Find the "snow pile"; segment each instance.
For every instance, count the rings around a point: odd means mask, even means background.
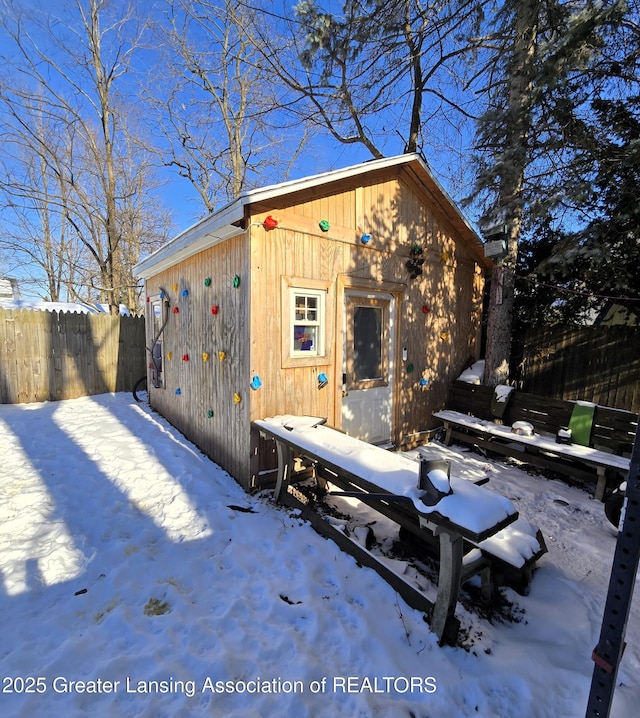
[[[421,613],[409,608],[383,580],[319,536],[294,513],[272,505],[267,494],[249,498],[227,474],[203,456],[161,418],[122,393],[54,403],[0,406],[0,575],[2,714],[6,717],[84,716],[258,718],[293,716],[300,718],[368,718],[375,716],[575,718],[584,716],[593,667],[590,654],[597,642],[616,538],[599,505],[579,490],[433,443],[423,449],[452,461],[452,477],[491,478],[490,487],[513,503],[523,517],[542,528],[548,547],[526,598],[505,590],[523,620],[512,623],[491,622],[459,605],[457,612],[471,648],[439,648]],[[640,612],[636,592],[611,716],[635,716],[640,699]]]
[[[514,391],[514,387],[507,385],[500,384],[495,387],[494,394],[496,401],[500,403],[506,403],[509,399],[512,392]]]
[[[484,376],[485,360],[478,360],[473,365],[462,372],[458,379],[460,381],[477,385],[481,384]]]

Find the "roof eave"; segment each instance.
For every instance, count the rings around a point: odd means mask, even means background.
[[[147,279],[194,255],[219,243],[243,233],[244,208],[246,203],[246,197],[242,196],[217,212],[206,217],[185,230],[137,264],[133,270],[135,275],[143,279]]]

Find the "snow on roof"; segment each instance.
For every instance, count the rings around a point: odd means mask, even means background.
[[[55,312],[91,314],[109,313],[108,304],[100,304],[90,305],[77,302],[56,302],[37,300],[24,300],[16,299],[8,300],[0,300],[0,308],[12,310],[34,310]],[[120,310],[119,312],[121,316],[130,316],[130,311],[125,305],[119,304]]]

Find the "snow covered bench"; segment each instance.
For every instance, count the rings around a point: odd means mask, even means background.
[[[455,441],[479,446],[493,452],[511,456],[535,465],[587,481],[597,480],[595,497],[603,501],[608,482],[619,484],[629,470],[630,459],[638,418],[634,413],[588,403],[559,400],[500,387],[494,390],[489,387],[458,381],[453,385],[448,398],[446,409],[434,413],[434,417],[443,422],[446,431],[445,442],[448,446]],[[515,422],[524,422],[525,426],[530,425],[531,435],[513,429],[523,425]]]
[[[486,585],[490,583],[492,562],[508,564],[517,570],[526,570],[547,550],[533,526],[520,519],[511,501],[469,481],[450,476],[451,493],[443,496],[433,505],[425,505],[420,463],[401,454],[393,453],[351,437],[324,425],[324,419],[288,415],[253,421],[254,426],[264,435],[275,440],[278,454],[278,476],[275,489],[275,499],[300,508],[307,508],[295,498],[291,485],[294,472],[294,456],[304,457],[312,462],[317,480],[331,482],[347,495],[354,496],[416,535],[435,539],[438,543],[440,562],[438,586],[435,604],[390,570],[368,551],[331,527],[327,521],[313,519],[313,512],[308,510],[305,515],[320,532],[331,537],[363,563],[375,569],[413,606],[431,614],[431,627],[441,643],[456,640],[459,623],[454,615],[460,586],[472,576],[480,573]]]

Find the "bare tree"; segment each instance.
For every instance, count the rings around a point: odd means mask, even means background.
[[[9,130],[5,136],[3,145],[2,170],[3,181],[0,190],[3,208],[4,230],[0,238],[0,245],[6,262],[19,269],[25,282],[25,268],[29,268],[27,281],[37,284],[44,273],[46,298],[58,302],[73,283],[73,270],[78,253],[61,209],[64,202],[64,181],[56,158],[64,155],[59,130],[45,114],[22,114],[15,105],[10,105],[5,116],[12,115],[15,122],[8,124]],[[0,88],[0,101],[6,97]],[[20,124],[19,120],[26,121],[26,126]]]
[[[145,177],[147,191],[153,187],[142,149],[136,144],[127,119],[135,107],[125,99],[134,89],[131,74],[132,57],[142,46],[147,29],[130,7],[125,13],[105,0],[75,0],[74,6],[61,9],[59,14],[26,14],[21,6],[5,0],[0,30],[4,41],[3,78],[0,87],[0,102],[8,127],[2,142],[9,150],[4,166],[4,193],[20,211],[22,224],[27,223],[32,237],[39,231],[44,236],[31,244],[40,248],[53,240],[53,226],[57,230],[58,269],[42,264],[49,278],[64,272],[70,292],[105,301],[115,313],[120,302],[129,302],[134,281],[124,259],[125,244],[158,241],[157,225],[151,230],[138,220],[135,237],[130,234],[133,203],[138,214],[145,198],[140,188],[131,186],[130,176]],[[36,160],[41,166],[41,182],[27,171]],[[57,296],[57,290],[49,286],[50,296]]]
[[[313,123],[342,144],[363,147],[374,157],[381,157],[390,152],[428,151],[430,155],[440,155],[464,144],[464,126],[474,116],[476,97],[464,86],[465,61],[479,44],[474,32],[485,3],[477,0],[456,0],[452,2],[437,0],[345,0],[337,13],[334,5],[317,0],[300,0],[291,17],[276,17],[269,22],[261,18],[255,32],[263,61],[288,88],[291,101],[287,108],[302,120]]]
[[[255,23],[252,19],[257,13],[230,0],[167,0],[167,13],[157,27],[160,42],[164,44],[163,66],[167,72],[162,83],[153,82],[150,91],[158,112],[154,118],[162,132],[164,144],[163,161],[191,183],[206,211],[211,212],[220,204],[237,197],[245,187],[258,183],[264,184],[265,179],[283,180],[305,141],[305,129],[284,128],[280,110],[282,103],[272,78],[265,75],[253,35]]]

